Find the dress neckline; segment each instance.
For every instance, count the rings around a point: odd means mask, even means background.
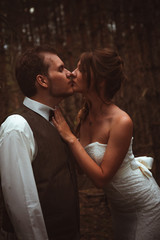
[[[97,141],[90,143],[84,147],[85,149],[91,146],[96,144],[99,145],[103,146],[107,146],[107,144],[104,144]],[[133,141],[133,137],[131,137],[131,144]]]
[[[96,141],[96,142],[89,143],[89,144],[84,147],[85,149],[91,146],[97,144],[95,145],[107,146],[107,144],[100,143]]]

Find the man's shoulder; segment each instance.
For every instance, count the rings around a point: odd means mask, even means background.
[[[26,128],[28,128],[28,124],[24,117],[18,114],[14,114],[16,113],[9,115],[4,121],[1,125],[1,129],[7,130],[7,132],[15,130],[16,131],[25,131]]]

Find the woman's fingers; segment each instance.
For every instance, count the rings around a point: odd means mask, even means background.
[[[62,138],[66,141],[69,141],[70,140],[72,135],[73,135],[70,129],[70,128],[65,120],[65,119],[62,114],[60,110],[58,109],[56,109],[54,113],[54,117],[52,119],[54,125],[60,134]]]
[[[52,121],[55,127],[56,127],[57,129],[58,125],[56,121],[55,117],[52,117]]]
[[[53,123],[58,130],[64,130],[67,126],[67,124],[60,110],[60,109],[57,108],[54,113],[54,117],[52,119]]]
[[[57,108],[54,112],[55,118],[57,122],[62,122],[60,121],[64,120],[63,116],[60,110]]]

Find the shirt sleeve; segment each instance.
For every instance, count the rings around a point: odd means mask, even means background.
[[[33,134],[28,124],[25,119],[18,115],[14,117],[11,117],[5,121],[5,123],[1,126],[0,133],[0,171],[2,188],[4,199],[8,213],[15,230],[18,239],[29,240],[47,240],[48,238],[44,221],[34,177],[31,163],[33,159],[34,155],[35,144]]]

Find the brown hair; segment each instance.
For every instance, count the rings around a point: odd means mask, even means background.
[[[100,99],[105,103],[106,103],[111,100],[120,88],[123,80],[127,78],[124,72],[124,63],[123,61],[117,52],[110,48],[105,48],[103,49],[98,49],[93,51],[87,52],[82,53],[80,57],[80,65],[79,70],[81,71],[82,75],[82,76],[85,80],[86,78],[88,90],[92,81],[94,84],[95,89]],[[89,111],[89,104],[85,101],[83,106],[79,113],[78,114],[78,121],[79,123],[77,129],[77,133],[79,130],[80,126],[80,122],[85,119]],[[100,84],[103,80],[104,82],[104,94],[103,98],[101,97],[100,92]]]
[[[15,75],[20,88],[23,94],[28,97],[31,97],[35,95],[37,90],[35,85],[36,77],[39,73],[40,74],[47,76],[48,74],[48,69],[49,65],[44,61],[44,56],[43,54],[48,52],[57,55],[56,51],[50,46],[49,45],[45,45],[43,46],[39,46],[32,48],[26,50],[18,59],[16,63]]]
[[[95,85],[95,89],[96,89],[99,96],[100,98],[99,86],[102,81],[105,81],[105,85],[104,94],[105,100],[111,100],[115,94],[120,88],[121,86],[121,82],[127,77],[124,73],[124,65],[123,61],[117,52],[109,48],[104,48],[106,49],[99,49],[91,52],[87,52],[83,53],[80,57],[80,70],[82,73],[82,77],[85,78],[88,84],[88,89],[92,80],[93,81]]]

